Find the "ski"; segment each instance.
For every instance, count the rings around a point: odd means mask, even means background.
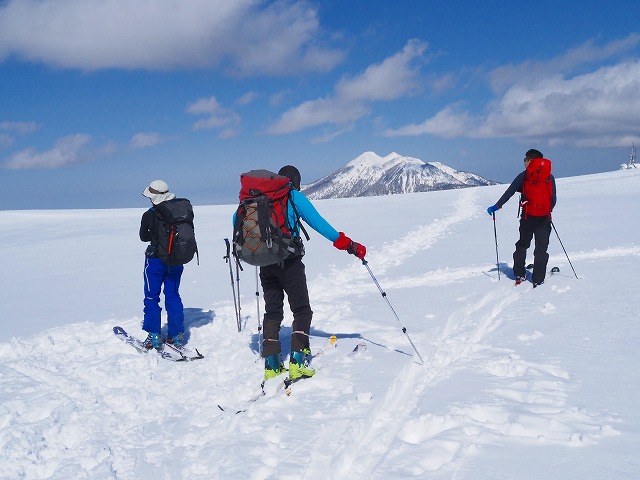
[[[175,347],[174,345],[168,343],[164,343],[164,347],[168,348],[179,355],[181,357],[174,360],[177,361],[188,361],[199,360],[205,357],[199,352],[197,348],[192,350],[187,348],[183,346],[179,347]]]
[[[292,386],[298,382],[305,379],[314,377],[302,377],[295,380],[290,380],[288,377],[283,380],[284,386],[284,393],[289,397],[292,393]],[[361,342],[356,345],[352,351],[347,354],[347,357],[353,357],[366,350],[366,343]]]
[[[268,399],[277,397],[283,394],[289,396],[293,393],[292,386],[300,382],[314,377],[302,377],[293,381],[292,382],[287,375],[282,381],[275,382],[276,379],[272,379],[272,383],[268,384],[264,380],[260,386],[261,391],[243,403],[247,406],[234,409],[217,404],[217,406],[221,411],[226,412],[234,411],[236,415],[247,411],[252,404],[262,399]],[[366,343],[360,342],[344,357],[352,358],[365,351],[366,351]],[[337,341],[331,337],[325,346],[330,346],[335,347]],[[313,356],[312,360],[324,354],[327,350],[322,348],[318,353]],[[342,357],[338,357],[328,364],[335,362]]]
[[[560,272],[560,271],[559,267],[555,266],[550,269],[549,274],[550,276]],[[526,281],[525,277],[521,279],[516,278],[514,285],[517,286]],[[529,264],[524,268],[529,271],[533,269],[533,264]],[[536,286],[538,285],[534,285],[534,289]]]
[[[176,347],[170,344],[165,343],[163,347],[169,347],[156,352],[161,358],[177,362],[197,360],[205,357],[195,348],[195,351],[182,347]],[[144,342],[137,338],[130,335],[121,326],[115,326],[113,329],[114,334],[123,341],[134,348],[141,353],[147,353],[151,350],[156,350],[154,349],[148,349],[144,346]]]
[[[317,353],[312,356],[312,359],[314,359],[325,354],[325,352],[337,346],[337,337],[333,334],[327,341],[325,344]]]

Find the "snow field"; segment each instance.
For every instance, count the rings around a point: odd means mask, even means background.
[[[8,337],[0,346],[0,455],[5,460],[0,478],[59,479],[215,478],[284,479],[410,478],[633,479],[640,473],[635,452],[640,433],[636,378],[639,302],[633,288],[640,255],[636,240],[640,228],[619,205],[631,205],[640,184],[639,174],[630,171],[558,180],[559,201],[553,218],[578,275],[577,281],[553,232],[549,265],[561,268],[535,291],[529,283],[514,288],[510,275],[511,253],[517,234],[514,199],[496,214],[501,276],[496,272],[493,222],[485,212],[506,186],[374,198],[317,201],[318,209],[340,230],[367,246],[369,265],[401,321],[399,325],[363,265],[312,233],[305,259],[314,315],[310,344],[316,352],[335,334],[338,346],[317,359],[317,376],[294,385],[291,396],[277,395],[246,404],[258,391],[263,369],[258,353],[255,271],[249,266],[241,275],[243,332],[238,333],[222,239],[229,233],[231,206],[196,207],[196,231],[201,251],[200,265],[188,265],[182,283],[189,346],[198,348],[206,358],[186,364],[164,361],[153,353],[140,354],[111,334],[115,324],[141,337],[143,244],[136,239],[141,210],[46,212],[0,212],[8,270],[0,286],[12,301],[3,303],[0,312]],[[426,363],[419,365],[401,326],[405,327]],[[289,313],[281,331],[285,356],[291,331]],[[361,341],[367,350],[354,357],[346,356]],[[236,405],[248,410],[235,415]],[[232,407],[223,413],[216,405]]]

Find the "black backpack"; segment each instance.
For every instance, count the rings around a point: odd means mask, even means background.
[[[177,198],[160,203],[154,207],[157,214],[159,228],[158,232],[159,242],[156,255],[168,266],[183,265],[191,261],[198,251],[195,235],[193,221],[194,215],[192,206],[189,200],[184,198]]]

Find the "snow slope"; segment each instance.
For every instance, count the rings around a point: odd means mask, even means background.
[[[639,477],[640,418],[637,407],[640,328],[640,300],[635,285],[640,264],[639,227],[634,210],[640,185],[640,171],[631,170],[558,180],[558,203],[553,219],[579,279],[575,277],[555,233],[550,243],[550,265],[561,269],[534,291],[529,283],[514,288],[509,266],[517,231],[515,198],[496,214],[501,268],[498,280],[493,224],[485,209],[503,193],[505,185],[390,196],[316,201],[317,207],[333,225],[367,246],[369,265],[398,315],[398,322],[363,265],[312,232],[305,259],[314,313],[311,346],[317,352],[334,333],[338,346],[317,359],[317,376],[295,385],[291,396],[277,395],[248,404],[262,380],[262,364],[257,353],[257,315],[255,271],[251,266],[241,274],[243,332],[237,332],[223,238],[229,235],[232,206],[196,206],[196,231],[200,247],[200,264],[188,264],[182,282],[189,345],[198,347],[206,358],[190,363],[175,363],[137,352],[111,333],[116,324],[141,337],[143,244],[137,238],[142,210],[0,211],[0,244],[3,254],[0,361],[0,479],[415,479],[635,479]],[[402,327],[404,326],[426,363],[419,365]],[[289,314],[282,329],[285,349],[291,333]],[[367,350],[353,358],[346,355],[360,341]]]

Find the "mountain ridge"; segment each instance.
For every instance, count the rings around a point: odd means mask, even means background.
[[[426,162],[413,157],[406,157],[393,152],[383,157],[371,151],[366,151],[342,167],[328,175],[307,185],[303,185],[302,190],[309,199],[344,198],[374,196],[465,188],[499,183],[484,178],[476,174],[456,170],[439,162]]]

